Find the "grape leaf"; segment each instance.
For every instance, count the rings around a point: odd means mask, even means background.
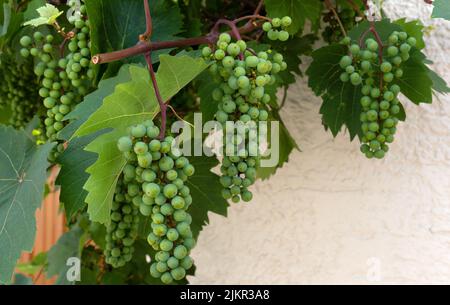
[[[189,213],[191,213],[193,220],[191,227],[195,238],[197,238],[203,226],[207,225],[209,222],[208,212],[212,212],[223,216],[227,216],[227,210],[229,206],[226,200],[221,196],[222,186],[219,180],[219,176],[212,172],[211,170],[218,165],[217,159],[203,156],[191,158],[190,162],[195,168],[195,175],[189,178],[186,184],[190,189],[193,202],[189,209]]]
[[[143,4],[143,0],[87,0],[85,2],[91,26],[91,50],[93,54],[115,51],[134,46],[140,34],[144,33],[146,24]],[[178,7],[169,1],[159,0],[149,1],[152,17],[153,28],[152,41],[166,41],[173,40],[178,33],[182,32],[182,16]],[[159,55],[168,53],[172,49],[166,49],[152,52],[152,60],[156,64]],[[122,62],[145,63],[143,56],[123,60]],[[118,64],[113,64],[108,67],[109,70],[115,70]],[[114,73],[107,71],[108,76]]]
[[[283,167],[285,163],[287,163],[290,155],[294,149],[300,150],[298,146],[286,127],[281,118],[277,110],[273,110],[270,112],[271,120],[275,120],[279,122],[279,158],[277,166],[273,167],[259,167],[257,171],[257,177],[263,180],[269,179],[273,175],[275,174],[278,169]],[[269,141],[270,139],[270,132],[269,134]]]
[[[434,0],[433,2],[434,8],[432,13],[432,17],[435,18],[443,18],[447,20],[450,20],[450,2],[447,0]]]
[[[47,255],[48,262],[47,275],[49,277],[58,276],[57,279],[56,284],[63,285],[74,284],[74,282],[69,281],[67,278],[67,272],[72,266],[67,264],[68,258],[80,258],[84,243],[86,239],[86,236],[83,230],[77,226],[73,226],[71,230],[61,236],[57,242],[49,251]]]
[[[278,75],[281,79],[284,86],[297,82],[296,81],[295,75],[302,76],[302,71],[300,70],[301,60],[301,55],[310,55],[312,51],[312,47],[317,38],[314,34],[309,34],[301,37],[295,37],[285,42],[276,41],[272,42],[273,48],[282,54],[287,65],[287,69],[279,73]]]
[[[402,66],[404,72],[404,76],[400,79],[396,81],[401,88],[402,93],[411,101],[416,104],[423,103],[432,103],[432,93],[433,82],[430,76],[429,69],[424,63],[425,56],[418,50],[412,51],[410,59]]]
[[[31,251],[34,243],[36,227],[35,216],[36,209],[40,206],[43,196],[46,178],[46,170],[48,166],[47,157],[54,144],[47,144],[38,147],[29,139],[24,131],[17,131],[10,127],[0,126],[0,245],[0,282],[5,283],[10,282],[16,262],[23,251]]]
[[[212,97],[212,93],[214,89],[218,88],[219,85],[209,72],[210,71],[205,71],[196,78],[195,83],[197,87],[197,92],[200,99],[200,108],[203,117],[203,121],[209,121],[214,119],[215,114],[217,111],[219,102],[214,100]]]
[[[83,136],[107,128],[114,128],[113,132],[101,135],[87,146],[86,150],[98,154],[98,160],[86,170],[90,175],[84,187],[88,194],[85,200],[88,204],[88,210],[91,220],[103,223],[108,223],[113,193],[115,185],[125,163],[125,159],[116,146],[117,139],[125,134],[128,127],[155,117],[159,111],[155,95],[150,83],[150,79],[147,69],[135,66],[130,66],[131,81],[123,84],[117,85],[113,94],[105,98],[102,106],[76,131],[75,136]],[[156,76],[163,100],[168,100],[191,81],[207,67],[206,63],[201,59],[194,59],[188,56],[175,57],[162,54],[160,58],[160,65]]]
[[[118,74],[114,77],[100,81],[97,90],[85,96],[83,102],[77,105],[74,111],[71,112],[65,116],[64,120],[71,121],[65,128],[58,133],[60,139],[69,140],[75,132],[89,117],[93,113],[101,106],[104,98],[113,93],[116,86],[118,84],[126,82],[131,79],[128,65],[123,65]]]
[[[292,19],[292,23],[288,30],[292,34],[297,33],[304,25],[307,19],[315,23],[320,19],[322,7],[323,7],[322,2],[318,0],[266,0],[265,4],[267,12],[270,17],[279,17],[290,16]]]
[[[61,186],[60,197],[60,201],[64,206],[65,215],[67,219],[70,219],[85,206],[85,199],[88,192],[82,188],[90,175],[85,170],[97,160],[97,154],[83,150],[85,147],[102,133],[104,132],[101,131],[84,137],[76,138],[69,142],[66,150],[58,157],[58,162],[61,166],[61,169],[56,181],[56,184]]]
[[[30,25],[36,27],[47,24],[50,25],[54,24],[59,16],[63,14],[63,11],[59,11],[54,5],[48,3],[43,6],[37,9],[37,11],[39,15],[39,17],[30,20],[24,23],[25,26]]]
[[[331,130],[332,133],[335,137],[345,123],[348,128],[351,140],[360,133],[359,115],[361,110],[359,101],[361,96],[360,90],[360,86],[355,87],[347,83],[342,83],[339,77],[342,71],[339,65],[340,60],[347,52],[347,48],[341,45],[333,44],[314,51],[312,55],[313,61],[308,69],[306,73],[309,77],[309,86],[317,95],[322,97],[323,103],[320,111],[324,125]]]

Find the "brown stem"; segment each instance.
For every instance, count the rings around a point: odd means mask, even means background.
[[[145,59],[146,59],[150,75],[154,90],[158,103],[160,107],[161,117],[161,126],[160,133],[158,138],[163,139],[165,135],[166,128],[167,114],[167,106],[164,102],[161,96],[157,82],[151,58],[151,52],[149,52],[145,54]]]
[[[253,20],[257,19],[271,22],[272,20],[272,19],[267,17],[256,14],[253,15],[245,16],[244,16],[234,20],[232,21],[236,24],[242,21],[250,19],[253,21]]]
[[[98,54],[92,57],[92,62],[95,64],[107,63],[138,55],[145,54],[152,51],[164,49],[184,47],[205,44],[213,44],[217,41],[219,33],[218,31],[211,31],[208,35],[199,37],[182,39],[171,41],[154,42],[142,41],[138,42],[135,46],[125,49],[108,53]],[[252,31],[260,25],[249,22],[237,30],[241,35]]]
[[[364,12],[362,12],[359,6],[352,0],[347,0],[349,3],[354,9],[358,14],[360,17],[365,18],[365,16]]]
[[[143,0],[145,13],[146,19],[146,29],[145,33],[140,35],[139,38],[140,41],[145,41],[149,39],[152,35],[153,27],[152,23],[152,19],[150,9],[148,0]]]

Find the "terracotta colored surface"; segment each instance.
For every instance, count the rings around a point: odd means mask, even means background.
[[[36,218],[37,228],[35,244],[32,253],[23,253],[20,261],[25,262],[29,261],[36,255],[42,252],[48,251],[57,241],[64,232],[65,230],[65,221],[63,213],[59,209],[59,190],[53,186],[53,182],[57,175],[58,169],[54,169],[49,177],[49,181],[51,192],[46,196],[40,209],[36,210]],[[44,274],[37,275],[33,277],[36,284],[50,284],[54,281],[45,278]]]

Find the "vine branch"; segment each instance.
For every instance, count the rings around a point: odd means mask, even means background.
[[[151,56],[151,52],[149,52],[145,54],[145,58],[147,63],[151,79],[154,90],[158,103],[160,107],[161,117],[161,126],[160,133],[158,137],[159,139],[163,139],[165,135],[167,118],[167,104],[165,104],[161,96],[157,82],[155,73],[153,67]]]
[[[145,14],[146,20],[146,29],[145,33],[140,35],[139,38],[140,41],[145,41],[149,39],[152,35],[153,30],[152,19],[149,4],[148,0],[143,0]]]

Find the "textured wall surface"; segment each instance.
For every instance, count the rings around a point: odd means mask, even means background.
[[[269,181],[260,182],[254,187],[255,197],[251,204],[234,205],[229,210],[228,218],[212,215],[210,225],[203,231],[193,255],[197,264],[197,276],[190,281],[195,284],[266,284],[361,283],[450,283],[450,96],[441,96],[431,105],[416,106],[406,102],[407,122],[400,125],[397,138],[387,158],[382,161],[367,160],[359,151],[359,143],[349,143],[347,136],[342,135],[335,139],[321,127],[319,112],[320,101],[308,88],[304,79],[300,79],[291,89],[283,117],[303,152],[293,152],[290,162]],[[421,18],[425,24],[436,26],[432,36],[427,38],[427,55],[438,64],[433,67],[450,83],[450,22],[430,20],[431,8],[419,0],[386,0],[385,7],[392,17]]]

